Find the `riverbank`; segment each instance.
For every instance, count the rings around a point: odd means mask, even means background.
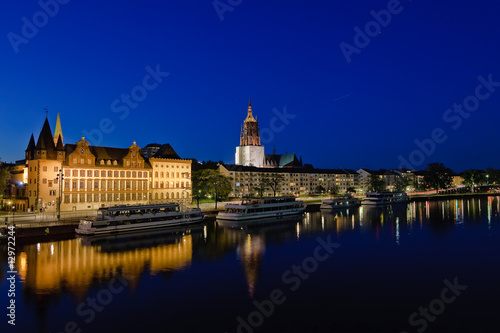
[[[20,221],[16,224],[16,237],[27,238],[36,238],[45,239],[60,236],[68,236],[75,233],[75,229],[79,223],[79,219],[75,219],[62,221],[58,221],[55,219],[51,221],[44,220],[39,222],[24,223]],[[496,193],[460,193],[458,194],[442,194],[420,195],[409,195],[411,202],[433,201],[478,198],[493,196],[499,196],[500,194]],[[308,200],[305,202],[306,206],[306,212],[316,212],[320,210],[321,201],[322,197],[317,200]],[[211,220],[215,219],[218,213],[224,209],[224,203],[220,203],[218,209],[208,209],[204,211],[207,220]],[[80,212],[87,216],[91,215],[89,212]],[[10,223],[6,223],[5,226],[10,225]]]

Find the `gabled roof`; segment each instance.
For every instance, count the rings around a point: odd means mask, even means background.
[[[176,159],[180,159],[180,157],[179,156],[171,146],[169,143],[161,145],[160,149],[157,151],[153,157],[160,158]]]

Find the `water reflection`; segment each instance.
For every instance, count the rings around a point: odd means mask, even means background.
[[[408,241],[409,235],[426,228],[431,232],[443,233],[451,229],[484,221],[490,230],[498,217],[500,206],[499,196],[479,199],[468,199],[414,202],[407,204],[382,207],[362,207],[332,211],[310,212],[301,217],[279,220],[263,220],[256,224],[231,226],[209,221],[199,227],[159,233],[160,232],[97,238],[80,238],[24,245],[18,252],[16,262],[27,306],[35,307],[35,311],[43,318],[47,307],[58,307],[58,300],[62,294],[69,294],[78,301],[84,299],[92,288],[108,281],[117,273],[130,277],[130,287],[133,291],[145,275],[159,275],[168,283],[170,276],[179,271],[190,271],[194,261],[215,262],[228,255],[240,264],[232,265],[243,272],[248,295],[252,298],[258,290],[263,262],[271,244],[296,244],[325,233],[337,238],[362,232],[376,242],[385,243],[390,242],[398,247]],[[6,259],[2,256],[2,264],[6,265]],[[47,302],[53,298],[56,302]]]
[[[107,238],[87,239],[79,238],[62,241],[25,245],[18,257],[19,266],[18,272],[25,289],[37,295],[43,295],[56,294],[66,290],[75,295],[80,299],[84,298],[92,284],[103,282],[118,273],[128,276],[133,283],[139,281],[140,274],[147,269],[151,275],[163,272],[188,268],[192,259],[192,234],[180,233],[179,234],[157,235],[143,235],[134,239],[126,236],[122,239],[114,237]]]

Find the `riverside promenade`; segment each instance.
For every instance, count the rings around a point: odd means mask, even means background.
[[[0,228],[14,225],[16,229],[17,237],[31,237],[67,234],[73,234],[75,228],[81,219],[95,219],[97,215],[97,210],[86,210],[84,211],[62,212],[59,220],[56,213],[38,213],[0,214]],[[430,193],[429,195],[421,194],[413,195],[409,193],[410,202],[448,200],[495,196],[499,196],[500,193],[468,193],[440,194]],[[209,218],[215,218],[218,212],[224,210],[225,205],[229,203],[236,203],[239,201],[230,201],[226,202],[218,202],[216,210],[215,203],[200,203],[199,207],[205,214]],[[307,206],[306,211],[318,211],[322,199],[327,199],[328,197],[315,197],[301,198]],[[197,204],[190,204],[186,208],[196,208]],[[355,196],[362,199],[365,196]]]

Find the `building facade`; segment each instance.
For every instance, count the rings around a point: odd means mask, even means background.
[[[59,115],[53,136],[48,120],[46,119],[36,144],[32,135],[26,153],[27,183],[28,210],[32,212],[58,212],[60,202],[60,211],[73,211],[91,209],[97,209],[101,207],[125,204],[130,205],[145,204],[151,202],[162,202],[175,201],[183,197],[191,198],[191,186],[189,181],[191,172],[191,160],[181,160],[175,153],[177,159],[172,159],[160,157],[145,158],[135,142],[128,148],[117,148],[92,146],[83,138],[75,144],[63,144]],[[171,171],[159,181],[169,182],[169,190],[163,193],[158,200],[154,199],[160,188],[152,188],[159,178],[154,175],[160,175],[167,169]],[[179,170],[184,171],[181,178]],[[155,155],[163,151],[159,149]]]
[[[276,175],[280,175],[284,178],[280,183],[279,189],[276,194],[279,195],[294,195],[292,196],[319,194],[320,192],[327,193],[334,189],[339,193],[345,193],[350,187],[358,192],[360,186],[358,173],[354,170],[342,169],[320,169],[298,168],[275,168],[277,169],[251,167],[235,165],[220,165],[219,170],[223,175],[232,178],[232,191],[229,197],[238,197],[259,196],[259,192],[258,187],[264,177]],[[273,189],[266,188],[262,196],[274,196]]]

